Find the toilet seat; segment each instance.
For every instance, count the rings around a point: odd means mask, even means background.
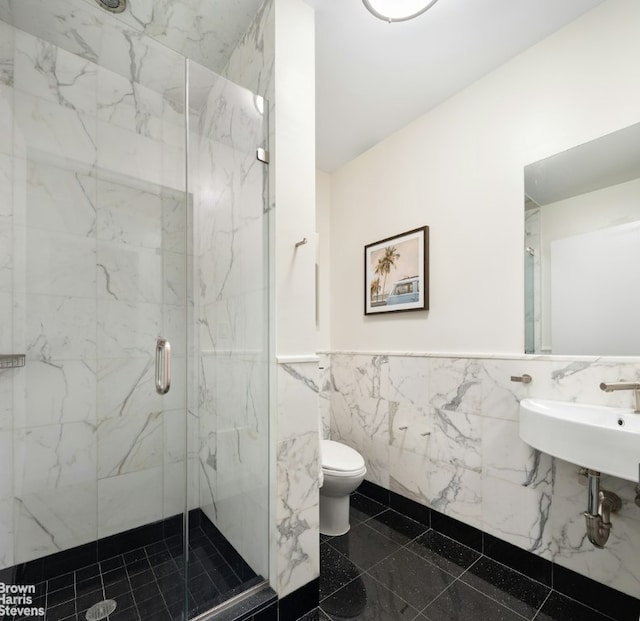
[[[358,470],[348,471],[333,470],[323,467],[323,472],[324,476],[328,477],[341,478],[341,477],[348,478],[356,478],[362,475],[366,474],[366,467],[364,466]]]
[[[322,440],[322,446],[321,450],[322,456],[322,468],[325,473],[335,476],[347,476],[355,474],[360,474],[365,467],[365,463],[363,457],[355,450],[350,447],[335,441],[327,440]]]

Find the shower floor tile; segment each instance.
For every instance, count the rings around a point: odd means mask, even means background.
[[[357,493],[352,496],[351,513],[351,531],[340,537],[321,536],[320,557],[320,605],[300,621],[336,621],[347,618],[360,620],[465,621],[616,621],[563,595],[548,586],[501,564],[473,549],[368,498]]]
[[[185,595],[183,584],[184,570],[182,536],[174,536],[118,554],[110,558],[57,575],[37,584],[32,606],[45,608],[45,621],[86,621],[87,610],[93,605],[106,599],[114,599],[117,605],[115,611],[108,617],[109,621],[174,621],[182,618]],[[190,528],[190,543],[188,569],[188,601],[190,618],[204,612],[259,579],[240,558],[226,559],[219,546],[228,546],[218,535],[213,539],[207,532],[208,528],[197,527]],[[29,621],[35,617],[5,617],[4,621]]]

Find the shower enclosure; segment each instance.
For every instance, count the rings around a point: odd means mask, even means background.
[[[235,596],[264,586],[268,577],[268,237],[266,165],[256,158],[256,149],[266,147],[267,125],[262,99],[163,46],[87,0],[0,0],[0,582],[22,591],[21,611],[4,618],[147,620],[188,619],[207,614]],[[171,343],[169,347],[156,354],[159,340]]]

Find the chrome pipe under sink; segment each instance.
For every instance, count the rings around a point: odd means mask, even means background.
[[[607,543],[612,526],[611,521],[611,513],[619,510],[622,504],[620,498],[614,493],[600,488],[600,473],[592,470],[587,470],[588,500],[587,505],[587,509],[584,513],[586,524],[587,535],[591,543],[596,547],[602,549]]]

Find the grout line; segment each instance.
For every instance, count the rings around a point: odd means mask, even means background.
[[[334,595],[345,587],[353,582],[357,579],[362,576],[362,574],[367,572],[362,571],[356,576],[355,576],[351,579],[330,593],[324,597],[319,602],[318,606],[320,606],[320,603],[326,600]]]
[[[517,615],[523,619],[527,620],[528,618],[524,616],[520,613],[511,608],[504,603],[491,596],[487,593],[461,580],[462,576],[467,572],[465,571],[455,580],[457,581],[459,580],[462,584],[470,588],[488,599],[493,601],[503,608],[507,609]],[[548,593],[546,597],[550,596]],[[537,615],[537,609],[535,613]]]
[[[390,592],[397,598],[401,601],[408,605],[411,609],[416,610],[418,614],[414,618],[414,619],[421,614],[421,610],[412,604],[402,597],[396,592],[389,588],[384,584],[377,579],[372,575],[367,572],[369,571],[363,571],[361,575],[365,574],[371,579],[379,585],[386,590]]]
[[[531,621],[535,621],[535,620],[541,612],[541,611],[545,604],[551,596],[553,590],[552,588],[538,608]]]
[[[144,549],[152,574],[153,578],[153,582],[156,586],[160,594],[161,600],[167,613],[170,617],[171,615],[165,600],[162,594],[162,591],[155,572],[154,567],[151,563],[151,558],[147,549],[145,545]],[[177,566],[165,542],[163,537],[162,542],[166,552],[169,553],[171,561]],[[138,602],[135,596],[135,593],[132,593],[132,598],[134,602],[134,606],[137,608]],[[138,613],[140,617],[140,613],[138,609]]]
[[[450,583],[442,590],[427,603],[419,612],[420,615],[424,614],[427,609],[436,600],[448,590],[452,587],[452,585],[456,583],[459,579],[458,577],[454,577],[454,580]]]
[[[132,601],[132,606],[131,606],[139,618],[141,618],[140,612],[139,612],[134,594],[134,588],[131,582],[126,559],[122,553],[126,580],[129,585],[129,589],[128,593],[130,593]],[[141,548],[136,548],[136,549],[130,551],[132,552]],[[142,549],[144,549],[143,545]],[[146,556],[146,549],[145,554]]]
[[[569,596],[555,589],[551,589],[551,591],[549,594],[549,598],[554,593],[563,599],[570,600],[568,601],[574,602],[580,606],[596,613],[601,616],[605,619],[609,619],[611,621],[618,621],[606,613],[600,610],[594,608],[586,603]]]
[[[416,539],[424,535],[424,533],[404,544],[399,546],[396,551],[378,563],[369,568],[370,569],[362,572],[365,573],[376,582],[386,588],[402,601],[406,603],[414,609],[418,611],[418,615],[422,614],[423,611],[456,581],[456,577],[427,559],[421,556],[408,548],[408,545]],[[452,576],[454,580],[431,600],[424,608],[420,609],[417,608],[408,602],[396,592],[388,588],[372,575],[368,571],[372,569],[394,554],[398,552],[403,549],[404,549],[417,558],[425,562],[448,575]],[[426,532],[433,529],[429,528]]]
[[[422,556],[418,553],[412,550],[405,546],[404,546],[408,552],[412,554],[418,558],[426,562],[430,565],[441,571],[442,571],[446,574],[451,576],[456,580],[461,576],[463,572],[457,576],[446,570],[441,567],[429,559]]]
[[[507,569],[511,572],[515,573],[525,578],[530,581],[542,586],[550,590],[550,592],[554,590],[553,587],[532,577],[495,559],[489,556],[483,554],[482,556],[486,558],[490,561],[499,565]]]

